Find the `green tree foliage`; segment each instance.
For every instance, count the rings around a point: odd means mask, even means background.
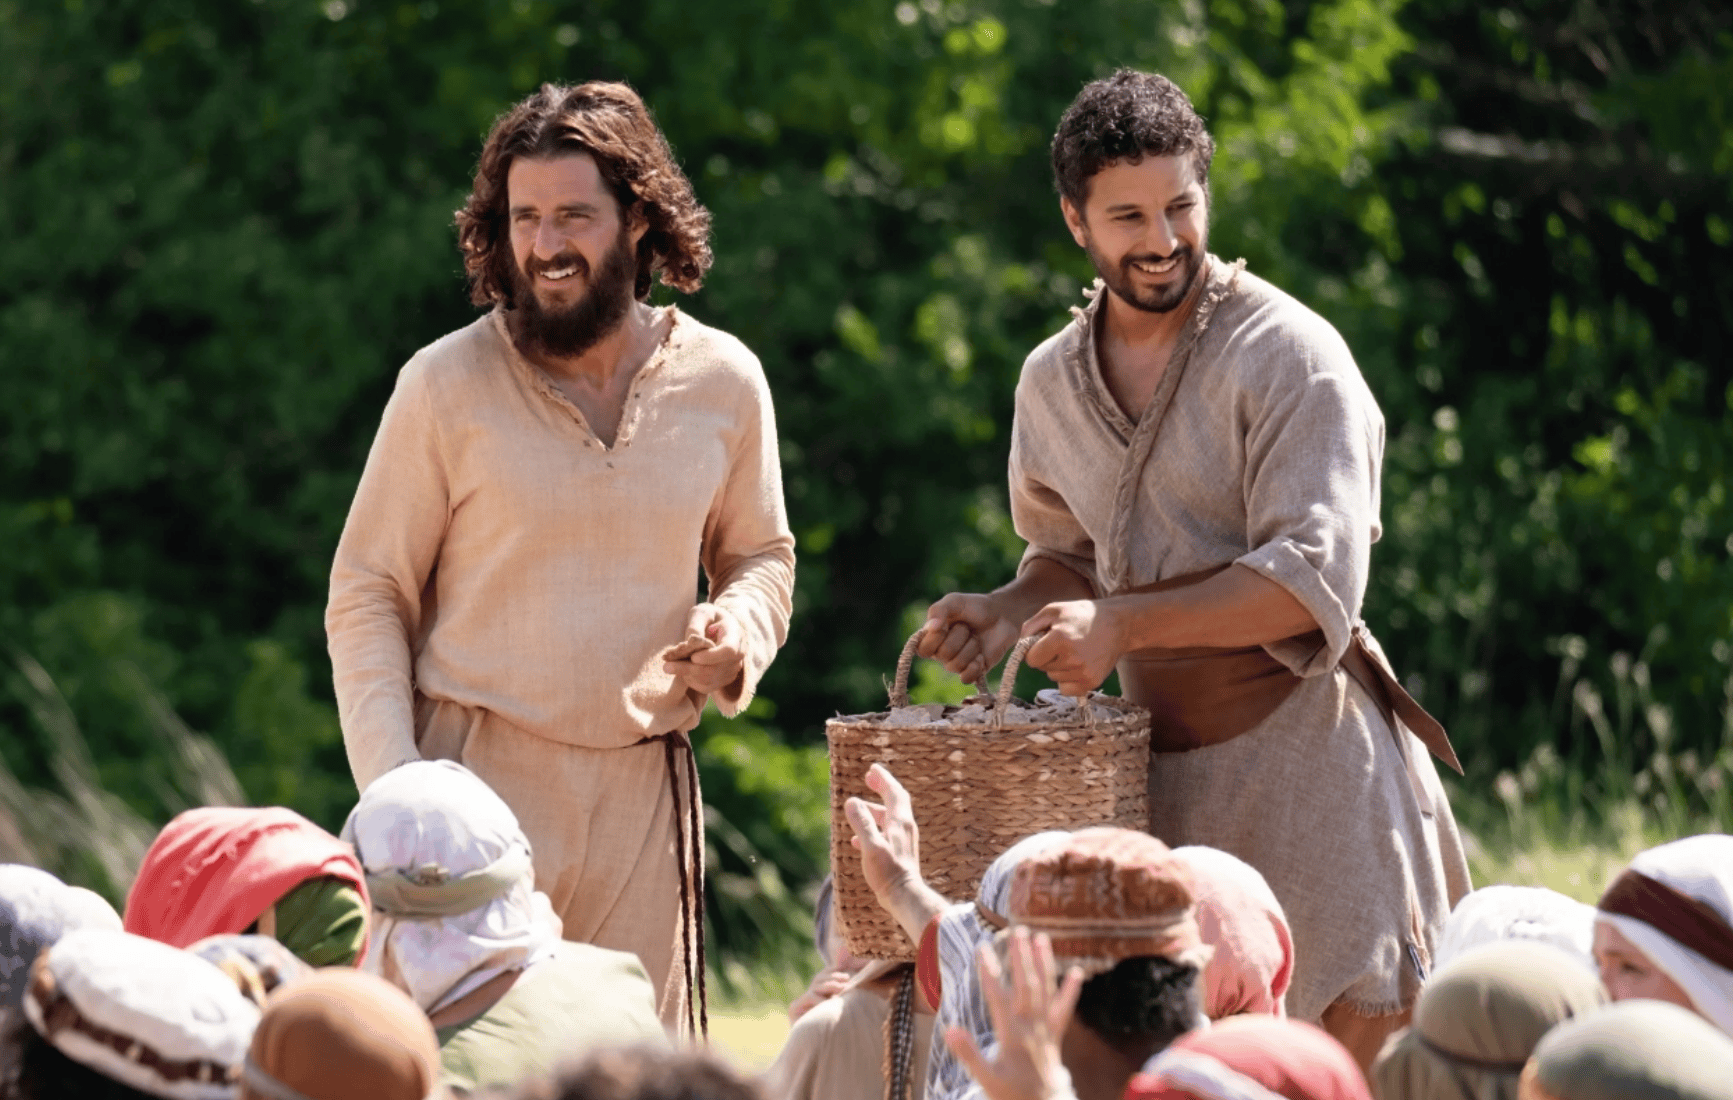
[[[707,725],[701,756],[713,809],[713,917],[732,945],[793,927],[789,890],[823,871],[822,718],[876,707],[901,638],[937,594],[1002,583],[1018,559],[1003,486],[1012,389],[1023,355],[1061,323],[1093,273],[1060,224],[1045,155],[1055,120],[1083,82],[1122,64],[1165,71],[1188,89],[1216,132],[1213,242],[1331,318],[1353,346],[1390,422],[1383,541],[1366,615],[1480,772],[1515,763],[1543,741],[1571,749],[1588,701],[1641,671],[1648,704],[1629,737],[1720,750],[1733,629],[1728,478],[1733,22],[1722,5],[1540,0],[1492,8],[1456,0],[1237,0],[1159,5],[1131,0],[853,0],[799,5],[783,0],[514,0],[490,5],[386,0],[0,0],[0,582],[0,634],[41,662],[77,716],[103,785],[155,819],[175,805],[157,698],[222,746],[250,798],[286,802],[335,827],[353,798],[331,701],[321,619],[330,556],[395,369],[417,348],[470,319],[450,226],[491,118],[543,80],[628,79],[646,95],[716,221],[716,269],[685,309],[740,336],[762,357],[778,401],[788,499],[800,553],[796,627],[752,715]],[[30,783],[53,783],[58,736],[17,691],[0,709],[7,763]]]
[[[1729,637],[1733,637],[1733,505],[1728,498],[1733,439],[1733,366],[1727,354],[1733,291],[1729,109],[1733,70],[1733,12],[1718,4],[1533,4],[1496,8],[1439,0],[1406,9],[1418,46],[1399,66],[1390,92],[1424,102],[1429,127],[1410,133],[1378,173],[1399,225],[1399,251],[1389,255],[1407,285],[1401,320],[1388,347],[1398,368],[1379,382],[1393,430],[1386,496],[1390,534],[1368,615],[1389,624],[1388,641],[1426,680],[1428,701],[1453,717],[1458,734],[1486,764],[1513,764],[1542,742],[1593,754],[1593,697],[1621,695],[1622,670],[1633,670],[1651,699],[1624,750],[1638,762],[1657,748],[1733,749]]]

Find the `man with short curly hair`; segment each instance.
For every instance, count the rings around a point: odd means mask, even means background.
[[[1009,472],[1012,519],[1028,545],[1017,578],[992,593],[953,593],[933,604],[920,650],[973,679],[1023,635],[1045,634],[1025,658],[1074,696],[1090,691],[1116,671],[1124,694],[1151,710],[1150,831],[1170,844],[1219,847],[1259,869],[1276,893],[1293,930],[1296,965],[1285,1003],[1291,1016],[1322,1023],[1368,1065],[1386,1034],[1402,1024],[1426,975],[1444,917],[1470,886],[1461,841],[1428,750],[1457,766],[1443,729],[1408,696],[1359,618],[1372,544],[1380,536],[1379,486],[1384,420],[1343,339],[1329,323],[1275,286],[1208,253],[1212,137],[1182,90],[1162,76],[1125,70],[1086,86],[1060,120],[1051,152],[1063,220],[1100,277],[1087,305],[1027,358],[1017,390]]]
[[[546,86],[502,115],[489,134],[457,229],[473,302],[489,312],[417,353],[400,373],[363,472],[333,566],[326,625],[346,748],[358,788],[409,760],[452,758],[478,774],[511,805],[533,847],[537,886],[559,910],[565,937],[638,953],[656,987],[664,1023],[691,1025],[690,983],[702,983],[703,820],[688,737],[708,698],[729,715],[746,706],[786,635],[795,558],[783,503],[773,407],[760,363],[737,339],[647,299],[654,277],[676,291],[695,292],[710,264],[709,218],[639,96],[621,83]],[[701,567],[709,584],[700,603],[695,579]]]

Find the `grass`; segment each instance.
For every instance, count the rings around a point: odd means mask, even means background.
[[[737,1005],[713,1012],[710,1018],[710,1040],[712,1048],[740,1069],[755,1073],[763,1071],[773,1062],[786,1040],[789,1028],[785,1004]]]
[[[1475,885],[1498,883],[1544,886],[1592,904],[1635,853],[1670,840],[1703,833],[1733,831],[1733,680],[1729,681],[1719,748],[1714,752],[1674,751],[1675,732],[1670,711],[1653,697],[1646,665],[1616,653],[1609,662],[1611,706],[1589,678],[1561,678],[1561,695],[1568,694],[1571,742],[1585,748],[1568,760],[1547,744],[1537,749],[1523,766],[1475,783],[1450,784],[1453,807],[1465,834]]]

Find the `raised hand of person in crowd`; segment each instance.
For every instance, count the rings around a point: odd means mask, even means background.
[[[866,775],[866,786],[884,799],[882,804],[851,797],[845,805],[845,813],[855,834],[851,843],[861,854],[863,874],[880,904],[894,917],[912,941],[918,942],[927,923],[947,906],[947,901],[925,883],[920,869],[918,828],[908,792],[883,764],[873,764]]]
[[[1077,697],[1097,688],[1104,682],[1128,647],[1128,621],[1111,601],[1072,600],[1048,604],[1023,624],[1021,629],[1024,636],[1039,634],[1044,635],[1026,654],[1024,663],[1048,674],[1064,695]]]
[[[701,695],[712,695],[738,680],[744,672],[744,633],[736,617],[724,608],[712,603],[699,603],[689,612],[684,640],[664,655],[664,671],[680,680],[688,689]]]
[[[1057,968],[1049,939],[1044,933],[1032,937],[1026,928],[1012,928],[1008,948],[1009,979],[992,943],[981,945],[977,954],[981,986],[997,1042],[991,1057],[982,1051],[967,1028],[951,1026],[943,1036],[946,1043],[982,1088],[989,1100],[1075,1100],[1069,1073],[1062,1062],[1060,1046],[1084,981],[1082,971],[1072,967],[1061,982],[1055,979]]]

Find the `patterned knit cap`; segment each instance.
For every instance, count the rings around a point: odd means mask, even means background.
[[[1012,924],[1048,934],[1059,966],[1079,966],[1088,976],[1105,973],[1127,958],[1157,956],[1204,969],[1213,951],[1202,942],[1195,910],[1193,877],[1189,865],[1158,839],[1140,832],[1110,826],[1080,830],[1017,867],[1006,913]]]

